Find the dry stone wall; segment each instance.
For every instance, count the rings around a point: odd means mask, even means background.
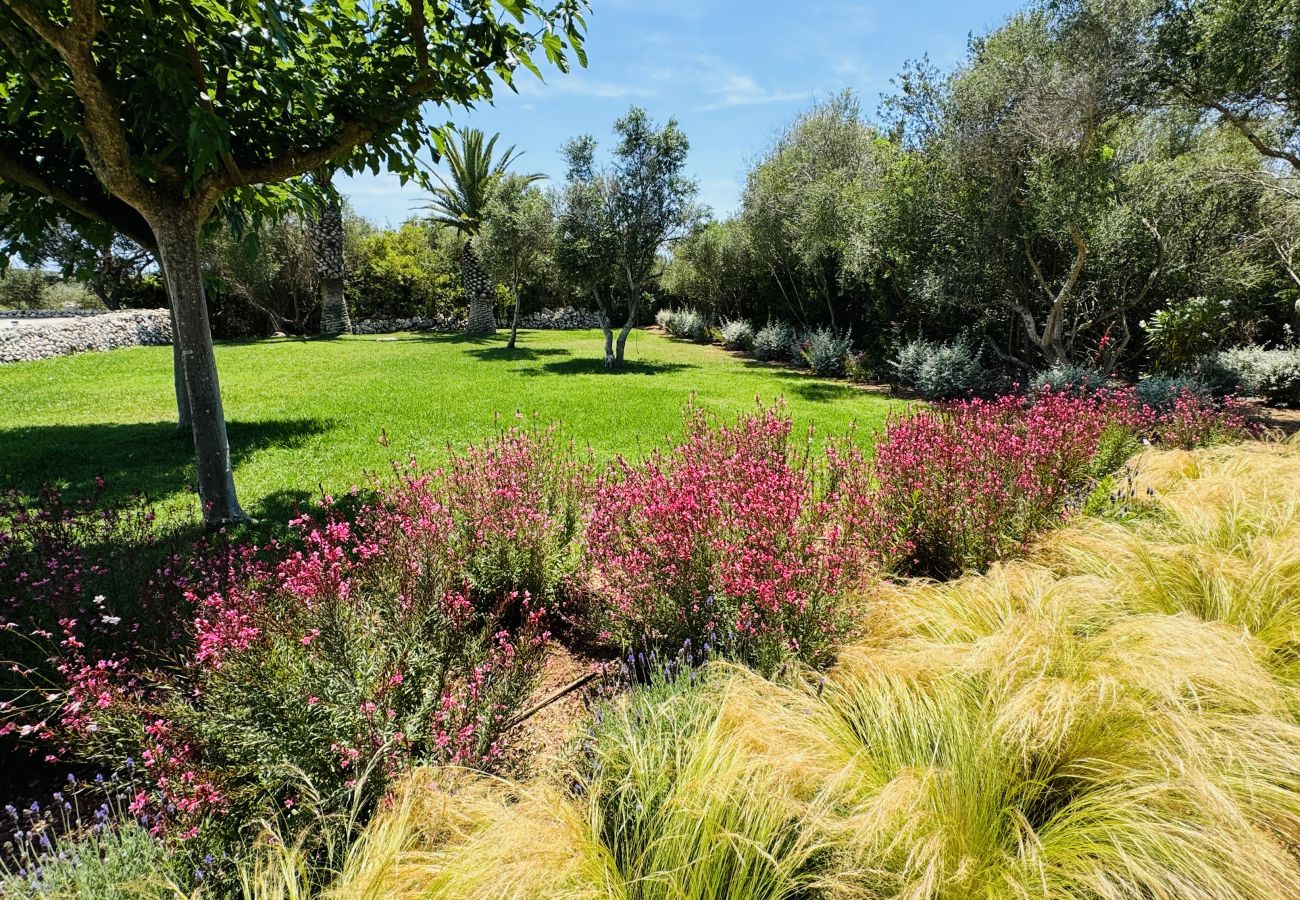
[[[48,311],[0,311],[0,364],[44,359],[87,351],[102,351],[141,345],[167,345],[171,343],[171,326],[169,312],[165,308],[108,312],[72,310]],[[40,321],[53,318],[58,321]]]

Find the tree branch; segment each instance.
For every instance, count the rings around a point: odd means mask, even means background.
[[[1249,125],[1245,116],[1234,113],[1227,105],[1217,101],[1209,101],[1207,105],[1219,112],[1222,117],[1228,121],[1262,154],[1269,157],[1286,161],[1296,170],[1300,172],[1300,157],[1294,153],[1278,148],[1273,147],[1263,140]]]
[[[147,225],[137,212],[128,205],[109,195],[93,198],[79,196],[53,183],[25,162],[8,156],[0,155],[0,179],[16,184],[30,191],[52,199],[83,218],[110,226],[145,247],[152,247],[155,241]]]

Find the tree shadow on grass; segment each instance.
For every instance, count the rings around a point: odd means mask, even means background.
[[[761,362],[750,360],[743,362],[747,369],[760,369],[769,376],[783,383],[785,391],[800,398],[813,402],[828,402],[861,398],[864,392],[858,388],[847,384],[823,379],[811,374],[785,369],[776,368]]]
[[[672,362],[625,360],[620,368],[611,370],[605,366],[603,358],[587,357],[580,357],[554,362],[548,362],[537,368],[522,370],[522,374],[533,376],[551,375],[601,374],[618,375],[654,375],[699,368],[696,364]]]
[[[15,488],[25,493],[34,493],[43,483],[62,484],[70,495],[90,494],[98,477],[105,480],[104,499],[109,502],[136,494],[162,498],[192,490],[195,477],[192,442],[188,433],[181,433],[171,420],[126,424],[112,423],[30,426],[0,430],[0,488]],[[234,466],[251,454],[269,447],[295,447],[333,427],[328,419],[285,419],[253,422],[228,421],[227,428]]]
[[[524,346],[517,346],[511,349],[503,345],[470,350],[468,354],[477,358],[482,361],[493,362],[529,361],[541,358],[559,356],[572,356],[572,351],[565,348],[536,348]]]

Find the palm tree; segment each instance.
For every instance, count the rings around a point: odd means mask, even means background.
[[[513,146],[506,148],[498,160],[493,157],[499,133],[487,140],[483,131],[474,128],[458,129],[459,144],[447,144],[446,160],[449,177],[434,173],[441,186],[433,188],[434,199],[426,206],[433,214],[430,219],[456,229],[466,237],[462,250],[462,277],[469,308],[467,327],[468,333],[493,333],[496,328],[493,284],[480,261],[473,243],[481,231],[484,211],[496,185],[519,155]],[[529,183],[544,178],[539,173],[522,176]]]

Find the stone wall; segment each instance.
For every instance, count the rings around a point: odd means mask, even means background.
[[[545,309],[521,317],[520,327],[532,329],[592,329],[601,327],[595,313],[577,309],[570,306],[555,310]],[[508,320],[502,326],[508,328],[510,324]]]
[[[378,334],[405,331],[417,331],[451,333],[463,331],[465,327],[465,320],[452,317],[438,318],[410,318],[366,319],[354,323],[354,334]],[[595,313],[569,307],[554,310],[544,309],[521,317],[520,327],[528,329],[592,329],[600,327]],[[511,320],[507,319],[498,323],[500,328],[509,329]]]
[[[103,309],[69,308],[59,308],[55,309],[0,309],[0,320],[9,319],[30,319],[83,317],[104,315],[107,311]]]
[[[141,345],[166,345],[171,343],[171,328],[169,312],[165,309],[147,309],[110,312],[60,311],[61,315],[14,315],[9,311],[0,311],[0,319],[32,319],[36,321],[18,321],[0,329],[0,364],[43,359],[86,351],[102,351]],[[40,322],[44,318],[59,318],[67,321]]]

